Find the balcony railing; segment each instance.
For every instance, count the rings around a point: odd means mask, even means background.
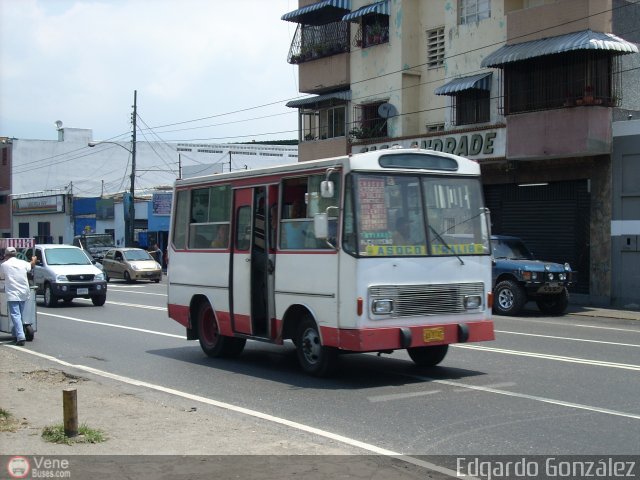
[[[337,54],[344,53],[349,51],[349,26],[348,22],[335,22],[323,25],[305,25],[299,24],[293,39],[290,49],[287,61],[291,64],[298,64]]]

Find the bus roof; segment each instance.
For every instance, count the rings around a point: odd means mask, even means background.
[[[340,156],[324,159],[292,163],[249,170],[243,170],[175,180],[175,187],[204,184],[249,177],[265,177],[290,173],[341,167],[348,171],[376,171],[395,172],[399,171],[432,172],[460,175],[480,175],[480,166],[476,161],[452,154],[432,150],[413,148],[392,147],[392,148]],[[453,171],[445,171],[437,169],[400,168],[380,166],[379,160],[383,155],[417,154],[450,159],[457,161],[457,169]]]

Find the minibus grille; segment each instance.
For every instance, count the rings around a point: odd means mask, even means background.
[[[392,299],[394,303],[393,317],[401,317],[463,313],[468,312],[464,305],[465,297],[471,295],[480,295],[484,305],[484,289],[482,281],[475,283],[436,284],[422,285],[395,285],[373,286],[369,287],[370,302],[377,299]]]

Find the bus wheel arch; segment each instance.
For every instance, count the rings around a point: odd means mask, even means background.
[[[193,299],[190,307],[192,323],[191,328],[196,334],[203,352],[208,356],[212,358],[238,356],[243,350],[247,340],[243,339],[221,335],[217,317],[211,303],[203,296],[198,296]]]

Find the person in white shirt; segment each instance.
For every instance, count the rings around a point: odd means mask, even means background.
[[[23,346],[26,340],[22,322],[22,317],[24,310],[25,304],[29,297],[30,293],[30,287],[27,275],[36,263],[37,257],[33,256],[30,263],[16,257],[17,253],[15,247],[7,247],[5,251],[5,256],[6,260],[0,265],[0,279],[3,279],[5,283],[5,291],[8,308],[8,312],[13,324],[13,334],[16,338],[16,345]]]

